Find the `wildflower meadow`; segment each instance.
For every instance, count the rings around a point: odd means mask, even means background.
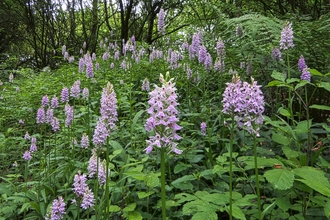
[[[259,14],[247,14],[233,19],[222,18],[221,31],[213,33],[202,27],[188,28],[181,32],[170,34],[166,17],[171,12],[161,7],[155,21],[155,29],[158,39],[151,44],[146,44],[132,36],[125,41],[104,33],[97,38],[97,51],[88,50],[84,41],[77,50],[68,42],[55,49],[53,58],[58,60],[56,68],[47,67],[37,70],[30,67],[6,70],[1,73],[0,90],[0,154],[1,164],[0,187],[0,219],[45,219],[49,220],[72,219],[126,219],[130,220],[155,219],[169,220],[180,219],[206,220],[229,219],[286,219],[295,220],[310,219],[317,220],[330,219],[330,122],[329,118],[330,104],[330,52],[323,57],[323,67],[316,64],[320,60],[305,48],[309,42],[304,41],[305,33],[295,20],[270,18]],[[321,18],[316,24],[319,32],[330,27]]]

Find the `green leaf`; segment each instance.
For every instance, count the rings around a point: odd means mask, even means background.
[[[152,191],[148,191],[150,192],[138,192],[138,196],[140,200],[141,199],[149,196],[155,193]]]
[[[158,176],[154,173],[151,173],[147,175],[145,179],[145,182],[148,187],[153,188],[158,186],[159,184],[159,180]]]
[[[191,167],[191,165],[189,164],[187,164],[180,162],[174,167],[174,172],[175,174],[180,173],[180,172],[185,170]]]
[[[293,150],[287,146],[283,146],[282,149],[283,152],[288,159],[300,157],[298,156],[302,155],[298,152]]]
[[[309,108],[312,108],[322,110],[326,110],[330,111],[330,107],[325,105],[314,105],[316,104],[309,106]]]
[[[196,215],[195,213],[191,219],[192,220],[202,220],[200,219],[207,220],[218,220],[218,216],[217,216],[216,212],[197,212]]]
[[[134,211],[136,207],[136,203],[130,203],[132,204],[128,204],[123,210],[125,212],[130,212]]]
[[[276,205],[285,212],[290,208],[291,204],[289,200],[289,197],[283,196],[285,197],[277,197],[276,200]]]
[[[319,85],[319,87],[323,88],[329,91],[330,91],[330,83],[326,82],[320,82]]]
[[[308,71],[313,75],[318,76],[322,76],[324,75],[315,69],[310,69]]]
[[[121,210],[121,208],[119,206],[115,205],[110,205],[109,210],[109,212],[117,212]]]
[[[241,209],[237,206],[233,204],[232,209],[232,213],[233,217],[237,218],[235,219],[240,219],[245,220],[246,218],[244,214]],[[226,210],[229,215],[229,206],[228,207],[227,205]]]
[[[330,201],[329,199],[327,203],[324,207],[324,211],[327,218],[330,219]]]
[[[295,86],[295,90],[296,90],[301,87],[306,85],[308,82],[309,81],[304,80],[302,81]]]
[[[135,211],[131,212],[130,212],[128,216],[128,220],[142,220],[143,219],[141,214],[139,212]]]
[[[291,188],[293,186],[294,178],[294,173],[289,171],[285,169],[274,169],[265,172],[264,175],[268,182],[270,182],[273,186],[274,184],[274,188],[277,189],[283,190]]]
[[[277,80],[275,80],[270,82],[266,85],[269,87],[278,86],[279,85],[283,85],[283,83]]]
[[[274,167],[275,164],[280,164],[283,168],[284,166],[284,164],[280,161],[276,159],[272,158],[257,157],[258,168],[270,167]],[[244,163],[246,164],[244,168],[245,170],[254,169],[255,167],[254,157],[252,156],[242,156],[242,157],[237,158],[238,162]]]
[[[306,166],[304,167],[294,169],[294,174],[298,176],[303,179],[297,179],[296,177],[296,180],[301,182],[305,184],[314,190],[326,196],[330,197],[330,184],[328,180],[324,175],[324,172],[315,168]]]
[[[271,75],[271,77],[282,82],[285,82],[286,77],[285,74],[284,74],[280,72],[278,72],[274,70]]]
[[[202,200],[210,203],[214,203],[214,204],[223,206],[229,203],[229,196],[225,194],[221,193],[216,193],[210,194],[206,191],[198,191],[194,194]]]
[[[190,180],[195,180],[196,178],[192,175],[186,175],[182,177],[177,179],[176,180],[172,182],[172,185],[176,188],[183,189],[187,190],[188,189],[192,190],[193,189],[193,185],[190,182]]]
[[[284,145],[289,145],[290,143],[290,139],[282,134],[279,134],[275,132],[272,132],[272,140],[277,143]]]
[[[281,107],[279,110],[279,113],[284,116],[289,117],[291,116],[290,112],[288,110]]]

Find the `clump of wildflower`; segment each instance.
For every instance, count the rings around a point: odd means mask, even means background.
[[[49,99],[47,95],[46,95],[42,97],[41,103],[43,107],[49,106],[48,105],[49,103]]]
[[[41,106],[38,110],[37,112],[36,123],[39,124],[44,123],[45,121],[45,112],[44,107]]]
[[[146,91],[149,92],[150,90],[150,83],[148,79],[146,77],[143,81],[142,86],[142,91]]]
[[[69,100],[69,91],[67,87],[64,87],[61,92],[61,101],[62,103],[70,101]]]
[[[52,207],[50,212],[48,212],[46,218],[45,216],[45,220],[58,220],[63,219],[63,215],[66,214],[65,209],[65,204],[63,198],[59,196],[57,200],[56,198],[53,202]]]
[[[24,124],[24,121],[21,119],[19,119],[18,123],[22,125]]]
[[[263,120],[264,102],[263,95],[256,81],[252,78],[251,84],[246,82],[242,83],[237,75],[234,75],[231,83],[226,83],[227,86],[223,94],[223,108],[222,112],[233,116],[238,124],[239,128],[245,127],[249,133],[259,136],[259,127],[255,126],[262,124]]]
[[[59,103],[58,104],[58,99],[54,94],[54,96],[51,101],[51,108],[55,109],[56,108],[58,107]]]
[[[37,141],[36,137],[32,137],[31,139],[31,143],[29,151],[32,152],[33,152],[37,151],[37,147],[36,143]]]
[[[292,23],[288,22],[287,22],[282,30],[281,35],[280,45],[280,49],[285,50],[289,49],[294,47],[293,38],[293,34]]]
[[[66,45],[63,45],[62,48],[62,54],[63,56],[66,51]]]
[[[80,80],[76,80],[78,81],[75,81],[70,90],[70,96],[74,98],[79,98],[79,97],[81,91],[80,86],[80,83],[81,85]]]
[[[218,57],[222,57],[221,58],[225,57],[226,52],[225,51],[225,46],[223,40],[220,38],[219,38],[216,45],[216,49]]]
[[[85,132],[82,136],[81,141],[81,147],[85,149],[87,149],[89,145],[89,138],[87,134]]]
[[[32,159],[31,152],[29,151],[25,151],[22,157],[24,160],[28,161]]]
[[[87,181],[87,178],[85,174],[81,174],[81,171],[78,171],[78,175],[77,173],[74,177],[74,181],[73,186],[74,186],[73,190],[75,194],[79,197],[83,196],[85,192],[88,188],[86,181]]]
[[[161,8],[158,15],[158,31],[161,35],[165,35],[165,13],[163,8]]]
[[[274,61],[279,60],[277,61],[282,61],[282,56],[281,52],[279,48],[274,48],[272,51],[272,55],[271,53],[272,58]]]
[[[110,131],[107,128],[105,121],[103,118],[99,118],[98,120],[94,131],[93,140],[94,145],[97,146],[104,145],[106,142],[107,137],[111,136],[110,135]]]
[[[204,62],[204,69],[207,70],[211,69],[212,67],[212,58],[210,54],[208,53],[207,52]]]
[[[303,72],[304,69],[307,68],[307,67],[304,57],[301,55],[298,61],[298,67],[299,71]]]
[[[14,77],[13,73],[10,73],[9,78],[9,82],[12,83],[13,83]]]
[[[82,92],[82,95],[83,99],[88,100],[89,94],[89,89],[88,88],[84,88]]]
[[[85,62],[83,58],[80,58],[79,61],[79,67],[78,71],[81,72],[85,71],[84,70]]]
[[[74,113],[74,109],[72,105],[71,107],[68,103],[65,106],[65,116],[66,114],[65,126],[68,127],[70,126],[73,120]]]
[[[224,60],[218,57],[214,64],[214,69],[220,72],[224,72],[225,70],[225,65]]]
[[[192,40],[192,42],[190,46],[189,47],[189,55],[190,59],[194,59],[198,54],[199,53],[199,49],[201,42],[200,35],[198,33],[194,33]]]
[[[27,131],[24,137],[25,140],[30,140],[31,137],[30,136],[28,132]]]
[[[88,187],[87,189],[83,195],[82,203],[81,204],[81,208],[85,209],[85,210],[91,207],[93,207],[95,202],[94,195],[92,192]]]
[[[175,132],[181,129],[181,128],[177,123],[179,120],[176,115],[178,114],[178,110],[176,108],[178,105],[177,100],[177,96],[176,92],[175,83],[172,82],[173,78],[167,81],[164,78],[162,74],[160,74],[160,81],[162,84],[162,88],[155,85],[155,89],[149,93],[150,97],[148,103],[150,107],[147,111],[150,116],[147,120],[145,124],[145,129],[148,131],[154,131],[154,135],[149,137],[149,140],[146,141],[148,146],[145,150],[148,155],[153,149],[153,147],[164,148],[170,148],[170,152],[175,152],[176,154],[180,154],[183,152],[177,148],[177,143],[173,140],[178,140],[182,138]]]
[[[250,60],[249,59],[248,64],[246,69],[246,73],[249,75],[252,74],[253,70],[252,61]]]
[[[206,132],[207,126],[205,122],[202,122],[200,126],[201,132],[204,137],[206,134]]]
[[[53,113],[53,109],[49,108],[48,108],[46,112],[45,122],[47,123],[51,123],[54,116]]]
[[[100,102],[101,102],[101,109],[100,107],[101,118],[103,118],[104,119],[107,126],[108,127],[112,130],[116,127],[115,122],[118,121],[117,114],[117,103],[116,94],[113,88],[113,85],[109,82],[108,82],[106,87],[103,90]]]
[[[101,164],[100,159],[97,155],[95,149],[93,149],[91,158],[90,158],[88,166],[89,178],[92,178],[97,172],[98,177],[97,177],[101,186],[103,184],[106,182],[106,168],[105,159]],[[109,170],[108,173],[110,173]]]
[[[302,71],[301,78],[300,76],[301,80],[305,80],[309,82],[311,81],[311,75],[309,71],[308,72],[308,67],[306,66]]]
[[[199,54],[198,59],[199,63],[204,63],[205,60],[207,55],[207,51],[205,46],[203,45],[201,46],[200,46],[199,50]]]
[[[59,130],[60,128],[59,122],[58,118],[54,117],[53,118],[51,122],[52,130],[55,132]]]

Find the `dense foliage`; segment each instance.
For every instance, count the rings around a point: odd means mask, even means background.
[[[215,219],[330,219],[330,128],[329,124],[330,60],[329,51],[330,15],[325,13],[328,6],[325,1],[300,1],[299,5],[291,1],[282,1],[278,4],[266,4],[262,1],[132,1],[118,1],[118,5],[110,1],[92,1],[90,7],[82,1],[70,1],[72,5],[64,10],[57,1],[50,2],[5,0],[0,11],[0,17],[9,12],[29,19],[19,25],[14,17],[8,18],[16,28],[13,32],[0,30],[7,44],[1,44],[0,107],[0,156],[1,160],[0,193],[0,219]],[[307,17],[307,9],[315,8]],[[24,30],[32,31],[24,38]],[[19,2],[15,10],[9,10]]]

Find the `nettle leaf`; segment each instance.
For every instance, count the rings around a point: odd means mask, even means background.
[[[196,212],[203,212],[210,213],[215,212],[218,210],[218,206],[211,204],[205,201],[201,200],[197,200],[186,203],[183,207],[182,211],[184,215],[190,215]]]
[[[273,185],[275,189],[283,190],[291,188],[293,186],[294,178],[294,173],[285,169],[275,169],[264,172],[264,175],[268,182],[269,182]]]
[[[141,199],[149,196],[153,194],[155,192],[151,191],[148,191],[150,192],[138,192],[138,196],[140,200]]]
[[[258,168],[270,167],[274,167],[275,164],[278,164],[284,167],[284,164],[280,161],[276,159],[272,158],[257,157]],[[238,158],[238,161],[246,164],[244,167],[245,170],[254,169],[255,167],[254,157],[252,156],[244,156]]]
[[[300,152],[293,150],[287,146],[283,146],[282,149],[282,150],[284,154],[288,159],[295,158],[299,157],[301,154]]]
[[[223,206],[229,203],[229,196],[223,193],[216,193],[210,194],[206,191],[198,191],[194,194],[198,197],[203,200],[207,202],[213,203],[217,205],[223,205]]]
[[[294,169],[294,174],[303,179],[300,179],[296,178],[296,180],[301,182],[305,184],[309,187],[318,192],[326,196],[330,197],[330,184],[328,180],[324,175],[324,172],[315,168],[305,166],[307,167],[303,167]]]
[[[242,210],[237,206],[233,204],[232,209],[232,214],[234,218],[239,219],[245,220],[246,218]],[[229,215],[229,206],[228,207],[227,205],[226,210]]]
[[[146,176],[145,181],[146,185],[151,188],[157,187],[159,184],[159,179],[157,174],[153,173],[150,173]]]
[[[175,174],[180,173],[180,172],[185,170],[191,167],[191,165],[189,164],[187,164],[180,162],[174,167],[174,172]]]
[[[283,197],[277,197],[275,201],[276,201],[276,205],[285,212],[290,208],[291,204],[289,199],[290,198],[285,196]]]
[[[330,219],[330,199],[324,207],[324,211],[327,218]]]

